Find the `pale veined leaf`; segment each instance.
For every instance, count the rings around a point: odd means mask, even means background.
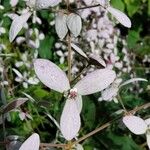
[[[71,43],[71,47],[79,54],[83,57],[87,59],[88,59],[87,55],[83,52],[83,50],[73,43]]]
[[[150,150],[150,132],[148,131],[147,130],[146,136],[147,140],[147,144]]]
[[[89,57],[89,63],[95,65],[102,67],[106,67],[106,63],[105,62],[102,58],[103,57],[98,56],[100,55],[94,54],[90,54]]]
[[[130,115],[131,116],[127,116],[123,117],[123,122],[130,131],[135,134],[138,135],[146,133],[147,127],[147,126],[144,120],[136,116]]]
[[[62,1],[60,0],[36,0],[36,8],[39,9],[46,9],[50,7],[53,7],[57,5]]]
[[[35,72],[37,76],[41,81],[43,84],[52,89],[61,93],[70,89],[70,85],[67,77],[65,73],[56,65],[50,61],[45,59],[35,59],[34,64],[34,66]]]
[[[38,134],[36,133],[35,133],[31,135],[21,146],[19,150],[39,150],[40,143],[40,139]]]
[[[13,110],[14,109],[15,109],[23,104],[27,101],[28,101],[28,98],[18,98],[18,99],[11,102],[7,104],[7,105],[3,107],[2,111],[3,115],[5,113],[7,113]]]
[[[67,25],[72,34],[76,37],[80,34],[82,27],[82,21],[80,16],[76,14],[72,13],[68,15],[70,16],[67,17]]]
[[[12,69],[19,78],[23,78],[23,75],[16,69],[14,68]]]
[[[31,13],[29,12],[26,13],[20,16],[16,16],[11,25],[9,33],[9,38],[10,42],[12,42],[23,27],[24,25],[27,21],[31,15]]]
[[[84,150],[83,146],[81,144],[77,144],[75,148],[75,150]]]
[[[14,7],[18,4],[18,0],[10,0],[10,4],[13,8]]]
[[[67,15],[61,12],[59,12],[56,17],[55,22],[55,26],[56,32],[59,38],[62,39],[65,37],[68,31],[67,24],[66,23],[67,19]]]
[[[150,125],[150,118],[149,118],[145,120],[145,122],[149,127]]]
[[[61,131],[65,139],[69,141],[73,139],[77,134],[80,128],[81,124],[80,115],[78,109],[77,102],[76,104],[76,99],[68,99],[66,102],[64,107],[63,110],[60,121],[60,125]]]
[[[77,84],[73,87],[77,89],[79,94],[82,95],[87,95],[95,93],[103,90],[109,86],[114,80],[116,78],[116,74],[113,70],[105,69],[100,69],[96,70],[94,72],[90,73],[87,75],[77,83]]]
[[[82,96],[78,94],[76,100],[79,113],[81,113],[83,105]]]
[[[131,79],[130,79],[121,84],[120,87],[124,86],[131,83],[138,81],[142,81],[147,82],[147,80],[142,78],[133,78]]]
[[[109,100],[107,101],[111,101],[116,95],[117,97],[117,93],[119,89],[116,87],[112,86],[108,88],[107,88],[101,92],[102,99],[106,101]]]
[[[91,5],[93,0],[83,0],[86,5]]]
[[[109,12],[123,25],[128,28],[131,28],[131,21],[130,20],[124,13],[117,9],[110,7],[107,8],[108,12]]]

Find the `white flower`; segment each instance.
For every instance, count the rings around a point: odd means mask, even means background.
[[[19,149],[20,150],[39,150],[40,144],[40,138],[38,134],[37,133],[33,133],[21,146]]]
[[[133,133],[137,135],[146,134],[147,142],[149,148],[150,150],[150,118],[145,120],[144,120],[141,118],[136,116],[130,115],[128,116],[123,117],[123,122],[129,130]]]
[[[26,11],[21,14],[23,15],[17,16],[14,18],[10,28],[9,35],[9,39],[11,43],[14,39],[15,39],[17,35],[20,31],[24,25],[28,20],[31,15],[33,14],[33,22],[38,21],[40,20],[38,18],[37,20],[36,11],[36,10],[41,9],[45,9],[51,6],[52,7],[58,4],[59,2],[60,4],[60,0],[34,0],[35,1],[31,0],[25,0],[27,5],[28,6],[30,6],[26,9],[24,10]]]
[[[147,80],[142,78],[132,78],[124,82],[122,82],[122,79],[117,79],[107,88],[101,92],[101,98],[99,98],[100,102],[101,100],[108,101],[112,101],[113,99],[117,100],[115,99],[118,94],[119,89],[124,86],[131,83],[138,81],[143,81],[147,82]]]
[[[34,62],[34,68],[36,73],[38,77],[41,81],[44,84],[48,87],[61,93],[63,93],[69,90],[69,93],[61,116],[60,123],[60,128],[63,135],[66,140],[72,140],[77,134],[80,128],[81,122],[80,118],[80,114],[82,107],[82,99],[81,95],[87,95],[95,93],[104,89],[108,87],[114,80],[116,76],[115,72],[111,70],[107,69],[99,69],[91,73],[90,73],[78,82],[75,85],[71,90],[70,88],[70,84],[68,79],[65,73],[57,66],[53,63],[47,60],[43,59],[36,59]]]

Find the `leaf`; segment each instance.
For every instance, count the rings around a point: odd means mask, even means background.
[[[61,131],[65,139],[69,141],[73,139],[77,134],[80,128],[81,123],[80,116],[77,105],[76,100],[77,99],[67,99],[67,100],[63,109],[63,110],[60,121],[60,125]]]
[[[60,0],[36,0],[36,8],[39,9],[46,9],[50,7],[53,7],[57,5],[62,1]]]
[[[46,37],[45,39],[41,41],[40,46],[38,50],[40,57],[46,59],[51,59],[52,57],[52,48],[54,44],[54,39],[51,35],[51,37],[47,36]]]
[[[77,96],[76,100],[79,113],[81,113],[83,105],[82,96],[81,95],[77,95]]]
[[[150,123],[150,118],[149,118],[145,120],[145,122],[149,127]]]
[[[16,16],[11,25],[9,33],[9,38],[10,42],[12,42],[23,27],[24,25],[27,21],[31,15],[31,13],[29,12],[26,13],[20,16]]]
[[[112,86],[108,88],[103,91],[102,91],[101,95],[103,100],[107,101],[111,101],[116,95],[117,97],[117,94],[119,89],[116,87]]]
[[[123,122],[129,130],[133,133],[137,135],[144,134],[146,132],[147,128],[147,126],[144,120],[136,116],[134,116],[130,115],[132,116],[127,116],[123,117]]]
[[[75,148],[75,150],[84,150],[83,146],[81,144],[77,144]]]
[[[23,79],[24,78],[23,75],[16,69],[14,68],[12,69],[19,78]]]
[[[127,42],[130,49],[134,48],[139,40],[140,40],[140,30],[138,31],[130,30],[127,37]]]
[[[77,83],[77,84],[73,87],[77,89],[79,94],[82,95],[87,95],[95,93],[103,90],[109,86],[114,80],[116,77],[116,75],[114,71],[113,70],[105,69],[99,69],[97,70],[93,71],[95,72],[90,73],[87,75]]]
[[[109,12],[123,25],[128,28],[131,28],[131,21],[130,20],[124,13],[117,9],[110,7],[107,8],[108,12]]]
[[[71,42],[71,47],[79,54],[83,57],[87,59],[88,59],[87,55],[83,52],[83,50],[76,45],[72,43]]]
[[[141,81],[148,82],[146,79],[140,78],[133,78],[131,79],[130,79],[121,84],[120,87],[122,87],[126,85],[137,81]]]
[[[122,11],[124,11],[125,7],[125,5],[123,1],[122,0],[116,1],[118,0],[111,0],[111,5],[116,8]]]
[[[58,36],[61,40],[64,39],[64,38],[66,35],[68,31],[67,24],[66,25],[67,21],[67,15],[61,12],[59,12],[56,17],[55,22],[55,26],[56,32]]]
[[[94,54],[90,54],[89,57],[89,63],[94,65],[102,67],[106,67],[106,64],[105,61],[102,59],[103,58],[98,55]]]
[[[148,131],[146,135],[147,143],[147,144],[150,150],[150,132]]]
[[[9,103],[5,106],[3,107],[2,111],[3,115],[5,113],[7,113],[13,110],[14,109],[15,109],[25,103],[28,99],[29,98],[18,98],[18,99],[13,101]]]
[[[67,25],[72,34],[76,37],[80,34],[82,28],[82,24],[81,17],[79,15],[72,13],[68,15],[70,16],[67,17]]]
[[[40,143],[40,139],[38,134],[36,133],[35,133],[31,135],[21,146],[19,150],[39,150]]]
[[[37,76],[41,81],[43,84],[52,89],[61,93],[70,89],[70,85],[67,77],[65,73],[56,65],[50,61],[45,59],[35,59],[34,62],[34,66],[35,72]]]

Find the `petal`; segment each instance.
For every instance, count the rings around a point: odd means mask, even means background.
[[[130,20],[124,13],[117,9],[110,7],[107,8],[108,12],[109,12],[123,25],[128,28],[131,28],[131,21]]]
[[[138,81],[142,81],[147,82],[147,80],[142,78],[133,78],[131,79],[130,79],[121,84],[120,87],[124,86],[131,83]]]
[[[81,113],[83,105],[82,96],[81,95],[77,95],[77,96],[76,100],[79,113]]]
[[[82,24],[81,17],[79,15],[72,13],[67,17],[67,25],[72,34],[76,37],[80,34],[82,28]]]
[[[45,9],[49,7],[53,7],[57,5],[62,1],[60,0],[36,0],[36,8],[39,9]]]
[[[35,133],[31,135],[21,146],[19,150],[39,150],[40,143],[40,139],[38,134],[36,133]]]
[[[102,91],[101,95],[103,100],[107,101],[111,101],[116,95],[117,97],[117,93],[119,89],[113,86],[112,86],[108,88],[103,91]]]
[[[144,134],[146,132],[147,128],[147,126],[144,120],[136,116],[134,116],[130,115],[132,116],[127,116],[123,117],[123,122],[129,130],[133,133],[137,135]]]
[[[3,114],[6,113],[7,113],[18,107],[22,105],[27,101],[28,101],[28,98],[18,98],[18,99],[11,102],[4,106],[4,108],[2,110]]]
[[[100,69],[96,70],[94,72],[90,73],[87,75],[77,83],[77,84],[73,87],[77,89],[79,94],[82,95],[87,95],[95,93],[101,91],[106,88],[113,82],[116,77],[116,73],[112,70],[106,69]]]
[[[78,109],[77,104],[75,99],[68,99],[65,104],[61,117],[60,121],[60,125],[61,131],[65,139],[69,141],[73,139],[77,134],[80,128],[81,123],[80,116]]]
[[[70,85],[67,77],[65,73],[56,65],[50,61],[45,59],[35,59],[34,64],[34,68],[37,76],[41,81],[43,84],[52,89],[61,93],[63,93],[63,92],[68,90],[69,88],[70,90]]]
[[[9,33],[9,38],[10,42],[12,42],[23,27],[24,25],[27,21],[31,15],[31,13],[29,12],[26,13],[20,16],[16,16],[11,25]]]
[[[65,37],[68,31],[67,24],[66,23],[67,19],[67,15],[62,13],[63,12],[59,12],[56,17],[55,24],[55,28],[59,38],[62,39]]]
[[[14,68],[12,69],[18,77],[22,79],[23,77],[23,75],[16,69]]]
[[[149,131],[146,135],[147,140],[147,144],[150,150],[150,133]]]
[[[145,122],[149,127],[150,125],[150,118],[149,118],[145,120]]]
[[[90,58],[89,62],[94,65],[96,65],[102,67],[106,67],[106,63],[105,62],[102,58],[103,57],[98,56],[100,55],[94,54],[93,53],[89,55],[89,60]]]
[[[84,53],[82,49],[81,49],[76,45],[72,43],[71,42],[71,47],[79,54],[83,57],[87,59],[88,59],[87,55]]]

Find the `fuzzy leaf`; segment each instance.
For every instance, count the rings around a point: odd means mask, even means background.
[[[136,116],[134,116],[130,115],[132,116],[127,116],[123,117],[123,122],[129,130],[133,133],[137,135],[144,134],[146,132],[147,128],[147,126],[144,120]]]
[[[123,25],[128,28],[131,28],[131,22],[129,18],[122,12],[119,10],[112,7],[109,7],[107,8],[108,12],[109,12]]]
[[[76,37],[80,34],[82,27],[82,21],[80,16],[76,14],[72,13],[67,17],[67,25],[72,34]]]
[[[12,69],[19,78],[23,78],[23,75],[16,69],[14,68]]]
[[[63,92],[68,90],[69,88],[70,90],[70,85],[67,77],[65,73],[56,65],[50,61],[45,59],[36,59],[34,62],[34,68],[37,76],[41,81],[43,84],[52,89],[61,93],[63,93]]]
[[[9,33],[9,38],[10,42],[12,42],[23,27],[24,25],[27,21],[31,15],[31,13],[29,12],[26,13],[20,16],[16,16],[11,25]]]
[[[107,101],[111,101],[116,95],[117,97],[117,93],[119,89],[116,87],[112,86],[108,88],[103,91],[102,91],[101,95],[103,100]]]
[[[76,45],[72,43],[71,42],[71,47],[79,54],[83,57],[87,59],[88,59],[87,55],[84,53],[82,49],[81,49]]]
[[[76,100],[79,113],[81,113],[83,105],[82,96],[81,95],[77,95],[77,96]]]
[[[124,86],[131,83],[138,81],[142,81],[147,82],[147,80],[142,78],[133,78],[131,79],[130,79],[121,84],[120,87]]]
[[[46,9],[50,7],[53,7],[57,5],[62,1],[60,0],[36,0],[36,8],[39,9]]]
[[[77,89],[79,94],[82,95],[87,95],[95,93],[103,90],[109,86],[114,80],[116,78],[116,74],[113,70],[105,69],[99,69],[95,71],[91,73],[90,73],[87,75],[77,83],[77,84],[73,87]]]
[[[61,131],[65,139],[69,141],[73,139],[77,134],[80,128],[81,123],[80,116],[77,105],[76,100],[77,99],[68,99],[66,102],[64,107],[63,110],[60,121],[60,125]]]
[[[66,35],[68,31],[67,24],[66,25],[67,19],[67,15],[61,12],[59,12],[56,17],[55,24],[55,28],[59,38],[61,39],[65,39],[64,38]]]
[[[90,54],[89,57],[89,63],[95,65],[102,67],[106,67],[106,64],[104,60],[98,55],[94,54]]]
[[[18,98],[18,99],[13,101],[9,103],[5,106],[3,107],[2,111],[3,113],[7,113],[13,110],[14,109],[15,109],[25,103],[28,99],[29,98]]]
[[[39,150],[40,143],[40,139],[38,134],[36,133],[35,133],[31,135],[21,146],[19,150]]]

